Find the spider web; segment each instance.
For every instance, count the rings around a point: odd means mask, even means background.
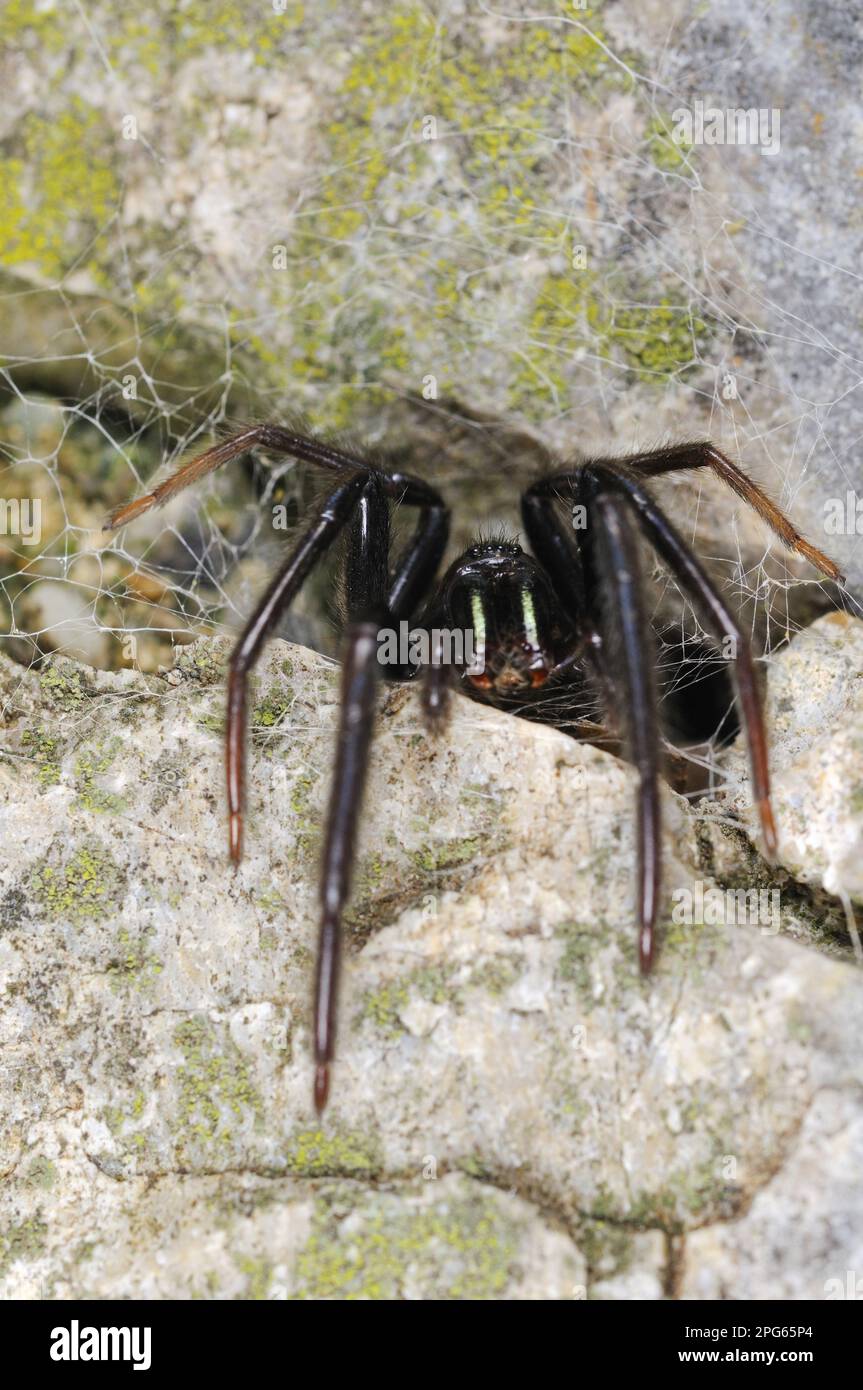
[[[293,463],[264,456],[232,467],[115,536],[100,533],[104,514],[236,424],[303,413],[318,431],[350,437],[442,485],[456,510],[455,542],[498,523],[517,528],[516,493],[547,457],[626,452],[671,439],[711,437],[761,480],[806,533],[860,579],[856,534],[824,535],[825,504],[854,490],[860,376],[859,253],[846,129],[857,97],[838,60],[860,37],[853,10],[778,5],[462,4],[345,7],[245,0],[205,7],[166,0],[133,17],[102,3],[15,2],[0,23],[10,67],[3,127],[0,441],[7,516],[0,595],[6,649],[25,665],[60,652],[100,667],[163,670],[196,635],[234,631],[290,539],[272,525],[277,506],[289,531],[306,513],[318,484]],[[711,478],[667,479],[660,497],[710,566],[766,656],[837,598]],[[782,149],[772,157],[756,146],[677,144],[673,112],[695,104],[782,110]],[[695,614],[658,568],[653,599],[666,671],[678,645],[701,633]],[[326,575],[298,603],[286,635],[332,651]],[[8,502],[42,506],[39,540],[15,534]],[[704,682],[715,664],[702,653],[672,670],[674,685]],[[713,769],[713,746],[693,755]]]

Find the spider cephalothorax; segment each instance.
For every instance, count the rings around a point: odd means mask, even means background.
[[[639,569],[638,532],[646,537],[693,604],[707,633],[717,640],[731,639],[740,712],[749,744],[753,787],[766,853],[775,854],[776,834],[770,802],[767,743],[752,652],[734,617],[698,560],[643,485],[645,480],[675,470],[709,467],[754,508],[781,540],[835,580],[842,578],[832,561],[803,538],[770,499],[710,442],[672,446],[622,458],[595,459],[547,475],[528,488],[521,498],[522,521],[532,554],[506,538],[476,542],[434,584],[449,533],[449,513],[439,493],[420,478],[386,470],[342,449],[278,426],[256,425],[234,435],[186,464],[154,491],[114,512],[105,529],[119,527],[255,445],[308,462],[332,474],[332,487],[308,527],[267,588],[233,649],[228,683],[226,753],[230,856],[236,864],[242,851],[247,678],[267,638],[316,563],[347,525],[344,571],[345,623],[340,716],[321,870],[321,914],[314,1004],[315,1104],[320,1111],[327,1101],[335,1039],[341,920],[348,899],[357,830],[373,728],[377,680],[423,680],[423,708],[430,728],[440,724],[452,685],[479,699],[534,718],[540,706],[553,723],[562,692],[591,690],[638,774],[636,915],[641,969],[651,969],[661,878],[659,731],[651,629],[646,613]],[[428,640],[405,656],[382,664],[381,634],[406,623]],[[418,510],[411,540],[393,562],[391,554],[390,513],[398,503]],[[449,642],[453,634],[470,636],[469,650]]]
[[[470,630],[475,657],[474,668],[466,670],[465,679],[478,691],[506,698],[542,686],[571,648],[574,632],[562,626],[548,578],[536,560],[524,552],[517,542],[503,538],[474,544],[450,567],[441,584],[438,602],[441,617],[449,630]]]

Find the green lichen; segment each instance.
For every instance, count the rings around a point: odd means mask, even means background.
[[[358,1022],[368,1022],[380,1033],[386,1037],[394,1037],[405,1030],[399,1015],[409,1002],[409,990],[407,982],[402,979],[387,984],[375,990],[368,991],[363,998]]]
[[[66,858],[54,863],[52,854],[32,873],[31,888],[45,915],[51,919],[69,922],[77,926],[104,919],[120,900],[124,879],[122,872],[100,842],[91,840],[83,843]]]
[[[223,741],[225,733],[225,718],[224,713],[209,713],[196,717],[195,722],[197,726],[205,730],[219,739]]]
[[[312,793],[318,777],[317,773],[300,772],[294,779],[289,798],[295,817],[298,850],[301,855],[307,856],[315,850],[320,831],[320,827],[316,811],[312,802]]]
[[[518,381],[549,397],[565,389],[572,360],[581,356],[601,357],[631,371],[641,380],[662,384],[696,366],[708,338],[708,324],[677,291],[671,283],[657,295],[654,289],[640,301],[620,275],[608,266],[550,273],[539,289],[528,326],[527,345]]]
[[[43,1254],[46,1246],[48,1228],[40,1213],[0,1232],[0,1279],[4,1276],[12,1265],[20,1259],[33,1261]]]
[[[128,798],[106,788],[99,781],[110,769],[122,744],[118,738],[97,742],[79,754],[74,767],[75,784],[78,794],[76,804],[77,808],[98,812],[118,812],[124,809],[128,803]]]
[[[74,95],[66,108],[49,118],[31,112],[22,123],[21,153],[0,162],[0,256],[8,267],[23,263],[35,264],[46,278],[58,278],[79,259],[95,235],[116,212],[120,186],[111,160],[106,153],[115,137],[106,115]]]
[[[248,1256],[239,1256],[234,1258],[237,1267],[247,1280],[247,1286],[243,1297],[248,1300],[259,1301],[267,1299],[272,1281],[273,1269],[271,1263],[265,1259]]]
[[[53,733],[44,728],[23,730],[21,742],[27,757],[32,760],[37,770],[37,780],[41,788],[47,788],[60,782],[62,773],[61,764],[61,757],[63,742]]]
[[[673,1235],[680,1234],[695,1222],[700,1222],[709,1216],[716,1220],[727,1219],[734,1215],[741,1199],[741,1190],[723,1176],[721,1165],[728,1149],[715,1140],[713,1154],[685,1167],[674,1168],[664,1174],[662,1183],[654,1189],[642,1189],[625,1201],[616,1199],[605,1188],[601,1189],[592,1203],[589,1216],[593,1222],[605,1223],[612,1228],[623,1228],[630,1231],[659,1229]]]
[[[343,1177],[375,1176],[381,1170],[381,1161],[377,1145],[371,1140],[358,1133],[325,1133],[320,1129],[300,1131],[291,1141],[286,1156],[287,1171],[297,1176],[308,1177],[338,1176]]]
[[[587,1261],[589,1281],[620,1276],[625,1273],[631,1263],[634,1250],[633,1232],[627,1226],[601,1219],[584,1221],[579,1227],[577,1239],[579,1248]]]
[[[493,1176],[488,1163],[476,1154],[470,1154],[460,1160],[456,1165],[461,1172],[479,1181],[489,1181]]]
[[[524,959],[520,956],[505,956],[499,955],[484,961],[471,972],[468,982],[469,987],[483,990],[495,997],[500,996],[516,982],[524,968]]]
[[[414,384],[431,371],[441,393],[458,389],[490,359],[490,387],[500,382],[500,356],[479,352],[501,328],[488,314],[492,297],[500,295],[511,317],[505,341],[525,346],[508,394],[511,408],[534,414],[547,409],[546,395],[571,382],[584,334],[539,341],[530,330],[524,257],[566,255],[574,223],[560,211],[561,110],[573,103],[573,122],[618,92],[637,90],[635,54],[615,62],[605,36],[601,5],[557,0],[527,22],[500,22],[493,31],[412,3],[365,13],[359,28],[289,0],[282,6],[223,0],[201,8],[182,0],[163,0],[145,10],[94,0],[87,24],[58,1],[6,0],[0,31],[13,50],[68,51],[74,72],[92,46],[90,23],[98,30],[106,59],[131,91],[153,85],[153,101],[140,104],[141,135],[150,137],[148,110],[156,112],[177,67],[224,50],[276,73],[302,49],[332,74],[320,126],[309,133],[316,163],[298,215],[288,220],[285,269],[275,268],[267,247],[244,301],[226,306],[230,342],[263,389],[282,389],[286,374],[314,404],[322,429],[355,424],[358,407],[371,412],[389,398],[392,378]],[[145,245],[120,246],[112,229],[123,212],[124,167],[143,147],[123,138],[120,113],[74,97],[58,117],[23,116],[0,179],[0,243],[11,261],[31,262],[53,280],[72,267],[116,289],[120,265],[135,314],[168,331],[173,342],[195,309],[206,315],[211,307],[188,303],[199,249],[175,229],[148,227]],[[662,384],[691,358],[672,292],[660,285],[646,312],[634,308],[635,289],[627,284],[613,291],[620,312],[599,350],[621,360],[643,380]],[[197,109],[192,103],[175,130],[175,159],[194,153],[213,107],[208,90]],[[646,126],[645,149],[661,168],[682,157],[657,117]],[[270,317],[291,323],[291,342],[273,341],[255,309],[264,295]],[[229,145],[255,138],[227,123],[222,135]],[[596,276],[603,284],[612,266],[601,265]]]
[[[26,1172],[25,1182],[28,1187],[49,1190],[54,1184],[57,1174],[56,1166],[51,1160],[44,1156],[39,1156],[33,1160]]]
[[[661,114],[654,117],[648,124],[645,134],[650,155],[656,166],[664,172],[679,173],[688,167],[691,158],[692,144],[674,139],[673,125],[669,118]]]
[[[514,242],[534,246],[547,235],[549,127],[557,124],[560,94],[579,92],[587,99],[598,84],[620,81],[605,49],[595,7],[578,11],[576,24],[566,5],[541,23],[513,27],[489,56],[482,33],[469,25],[452,28],[416,5],[369,17],[343,80],[333,116],[322,132],[328,155],[316,198],[309,200],[287,246],[288,267],[281,298],[292,306],[293,340],[290,365],[292,379],[329,387],[317,400],[320,422],[330,428],[348,425],[359,396],[370,408],[383,398],[380,382],[387,375],[416,374],[420,363],[431,361],[441,390],[457,386],[476,328],[467,283],[481,284],[488,271],[487,240],[491,238],[505,263]],[[398,300],[379,298],[368,284],[367,266],[377,256],[391,258],[393,231],[380,216],[380,205],[398,207],[400,257],[408,229],[422,258],[406,265],[412,289]],[[454,200],[447,208],[416,194],[432,174],[438,138],[457,139],[457,158],[474,193],[469,208]],[[264,340],[249,337],[244,324],[237,334],[276,373],[283,371],[282,359]],[[314,296],[307,292],[307,265],[315,264]],[[446,249],[456,241],[465,258],[455,262]],[[434,138],[429,138],[425,113],[435,122]]]
[[[0,43],[12,50],[46,48],[50,51],[61,51],[68,41],[61,21],[62,17],[58,7],[46,4],[44,0],[5,0],[0,16]]]
[[[108,972],[111,977],[114,988],[118,989],[124,985],[130,985],[138,989],[148,989],[153,987],[164,968],[162,961],[153,953],[149,946],[146,935],[133,938],[127,928],[121,928],[116,935],[120,953],[108,964]]]
[[[480,962],[473,968],[462,983],[456,983],[452,978],[459,968],[457,963],[447,962],[417,967],[365,993],[355,1020],[355,1027],[367,1023],[383,1036],[394,1038],[406,1030],[400,1016],[414,995],[434,1004],[447,1005],[459,1011],[465,1006],[465,993],[471,989],[479,989],[498,997],[515,982],[524,968],[522,956],[496,956]]]
[[[250,1118],[259,1121],[263,1113],[263,1102],[251,1078],[250,1067],[226,1032],[220,1038],[211,1024],[201,1016],[186,1019],[175,1031],[172,1039],[183,1055],[184,1062],[177,1072],[179,1141],[182,1146],[193,1143],[209,1146],[227,1146],[232,1142],[240,1122]]]
[[[89,694],[80,671],[57,664],[51,664],[40,674],[39,683],[45,703],[63,713],[70,714],[80,712],[86,701]]]
[[[304,21],[305,6],[297,0],[284,0],[284,4],[251,6],[241,0],[216,0],[203,9],[184,0],[160,0],[144,9],[121,9],[96,2],[89,10],[91,20],[99,30],[99,39],[114,68],[142,68],[153,77],[164,73],[166,52],[171,52],[172,63],[193,59],[208,51],[221,49],[249,53],[257,66],[269,62],[273,55]],[[0,41],[14,50],[44,48],[53,53],[68,50],[75,37],[70,31],[67,6],[60,0],[5,0],[0,17]],[[81,38],[89,39],[92,31],[82,26]]]
[[[354,896],[359,899],[376,893],[384,879],[387,866],[380,854],[371,854],[363,859],[357,868],[354,875]]]
[[[223,684],[225,673],[225,650],[205,642],[196,642],[178,653],[175,669],[186,678],[203,687],[219,686]]]
[[[357,1026],[367,1023],[385,1037],[396,1037],[405,1030],[400,1015],[408,1003],[413,992],[431,1003],[460,1006],[462,993],[449,981],[454,965],[420,966],[374,990],[368,991],[363,997],[360,1010],[355,1021]]]
[[[554,933],[564,944],[562,953],[559,959],[556,971],[557,978],[575,985],[586,1004],[593,1004],[591,964],[597,950],[597,935],[595,926],[574,922],[560,924]]]
[[[708,1213],[713,1213],[716,1219],[732,1214],[739,1196],[737,1190],[718,1175],[716,1159],[708,1159],[694,1165],[690,1168],[672,1171],[658,1190],[641,1192],[633,1199],[629,1214],[631,1221],[644,1228],[660,1228],[671,1234],[681,1234],[693,1220],[700,1220]]]
[[[450,1002],[459,1002],[459,991],[449,982],[453,967],[443,964],[418,967],[409,974],[409,984],[422,998],[429,1002],[441,1005]]]
[[[271,61],[281,42],[302,24],[306,7],[297,0],[285,0],[284,6],[250,5],[239,0],[217,0],[203,8],[177,0],[159,0],[159,4],[151,9],[114,12],[114,20],[107,39],[109,51],[119,60],[139,63],[155,76],[163,68],[165,51],[171,51],[173,61],[187,62],[209,51],[222,49],[250,54],[257,67]]]
[[[456,867],[469,863],[479,855],[483,847],[483,843],[478,836],[470,836],[462,839],[455,839],[424,845],[418,850],[412,852],[410,857],[415,866],[425,874],[429,874]]]
[[[255,707],[252,718],[253,727],[269,730],[278,725],[290,708],[289,700],[272,699]]]
[[[519,1227],[502,1213],[496,1200],[479,1192],[473,1196],[402,1209],[389,1202],[367,1198],[350,1210],[350,1236],[341,1229],[342,1205],[339,1195],[321,1197],[316,1204],[312,1233],[296,1262],[297,1299],[391,1300],[403,1298],[407,1291],[429,1298],[472,1301],[501,1298],[517,1270]]]
[[[151,1145],[151,1137],[145,1129],[137,1128],[146,1108],[146,1094],[142,1091],[138,1091],[126,1109],[119,1105],[104,1107],[102,1119],[117,1142],[123,1155],[134,1162],[139,1161]]]
[[[254,899],[256,906],[266,913],[281,913],[285,911],[288,905],[286,899],[274,889],[261,888],[254,891]]]
[[[266,692],[253,709],[250,723],[252,738],[256,745],[265,749],[275,747],[269,735],[282,723],[293,707],[295,698],[290,685],[274,685]]]

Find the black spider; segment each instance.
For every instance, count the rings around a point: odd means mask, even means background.
[[[220,443],[185,465],[151,493],[114,511],[104,529],[117,528],[257,445],[330,471],[334,485],[309,526],[258,602],[231,655],[228,689],[226,747],[230,857],[236,864],[241,856],[247,679],[267,637],[319,559],[349,523],[344,569],[345,629],[338,737],[320,880],[321,916],[314,1003],[315,1105],[320,1112],[327,1101],[335,1038],[341,919],[349,896],[356,836],[373,728],[377,677],[400,682],[423,672],[423,709],[430,728],[439,727],[452,682],[475,699],[537,717],[555,718],[562,692],[595,688],[622,735],[624,750],[638,771],[637,820],[638,868],[637,916],[640,967],[646,973],[652,965],[661,873],[658,719],[651,628],[645,612],[638,562],[638,531],[643,532],[696,608],[706,632],[718,639],[731,638],[741,715],[749,743],[753,786],[767,854],[775,854],[776,834],[770,802],[766,737],[751,648],[711,579],[643,485],[643,480],[675,470],[710,467],[757,512],[782,540],[833,579],[843,578],[831,560],[805,540],[763,492],[710,442],[677,445],[627,457],[594,459],[537,480],[521,497],[522,520],[532,555],[508,539],[479,541],[463,553],[434,585],[449,533],[449,512],[437,491],[417,477],[383,470],[344,450],[278,426],[256,425]],[[404,622],[429,638],[425,658],[387,666],[379,661],[379,634]],[[397,503],[418,509],[416,528],[403,552],[391,563],[390,512]],[[446,633],[472,634],[474,658],[448,665],[443,648]]]

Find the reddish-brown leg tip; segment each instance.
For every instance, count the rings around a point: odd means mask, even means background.
[[[758,802],[758,808],[766,857],[771,861],[775,861],[778,854],[778,836],[770,800],[766,798]]]
[[[319,1115],[326,1106],[329,1095],[330,1079],[328,1062],[316,1064],[314,1088],[314,1101],[316,1110]]]
[[[229,853],[231,861],[235,867],[239,864],[242,852],[242,818],[240,813],[232,813],[229,817]]]
[[[650,973],[652,969],[654,952],[654,936],[653,929],[645,926],[641,928],[639,938],[639,962],[641,974],[646,975]]]

